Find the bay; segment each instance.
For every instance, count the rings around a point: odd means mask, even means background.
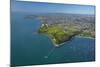
[[[93,39],[88,38],[84,38],[74,37],[71,41],[64,43],[64,45],[58,48],[55,48],[52,42],[49,38],[50,37],[44,36],[42,35],[37,33],[38,30],[41,25],[41,22],[39,20],[35,19],[32,20],[23,18],[29,14],[23,13],[12,13],[11,16],[11,65],[19,66],[24,65],[29,65],[46,64],[62,63],[77,62],[90,61],[94,61],[95,59],[95,40]],[[53,48],[53,52],[52,50]]]

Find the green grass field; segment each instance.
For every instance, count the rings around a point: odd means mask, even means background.
[[[73,37],[71,36],[73,36],[79,33],[79,30],[78,30],[73,27],[69,27],[66,31],[63,27],[56,25],[52,25],[48,26],[44,24],[45,25],[41,26],[38,32],[41,33],[45,34],[52,38],[53,42],[58,45],[66,41],[67,41]]]

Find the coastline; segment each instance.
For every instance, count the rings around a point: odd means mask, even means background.
[[[59,46],[62,46],[65,42],[62,43],[60,44],[56,44],[53,40],[49,35],[41,33],[41,35],[48,37],[51,41],[55,47],[59,47]],[[77,35],[71,38],[77,37],[78,38],[96,39],[92,37],[79,36]],[[67,41],[66,41],[67,42]]]
[[[62,46],[65,42],[60,44],[56,44],[53,40],[49,35],[45,34],[42,33],[41,35],[48,37],[51,41],[55,47],[57,47]]]
[[[96,39],[92,37],[80,36],[76,36],[74,37],[83,38],[94,39]]]

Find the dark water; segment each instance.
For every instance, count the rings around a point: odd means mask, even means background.
[[[36,33],[39,28],[41,24],[42,23],[35,19],[32,19],[34,20],[28,19],[23,18],[29,14],[23,13],[25,14],[17,13],[12,13],[11,18],[11,32],[12,36],[11,43],[11,65],[30,65],[43,64],[60,63],[78,62],[89,61],[94,61],[95,59],[95,41],[94,39],[84,38],[80,38],[76,37],[71,40],[72,41],[67,42],[62,46],[58,48],[55,48],[53,45],[53,44],[49,38],[45,36],[38,34],[36,34]]]

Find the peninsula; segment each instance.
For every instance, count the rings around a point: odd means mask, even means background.
[[[49,13],[47,14],[32,15],[30,16],[32,19],[32,16],[37,18],[42,24],[38,31],[38,33],[43,34],[49,37],[52,41],[56,47],[58,47],[64,43],[65,42],[69,41],[75,36],[87,37],[91,38],[95,38],[95,19],[94,15],[90,15],[76,14],[72,14],[56,13]]]

